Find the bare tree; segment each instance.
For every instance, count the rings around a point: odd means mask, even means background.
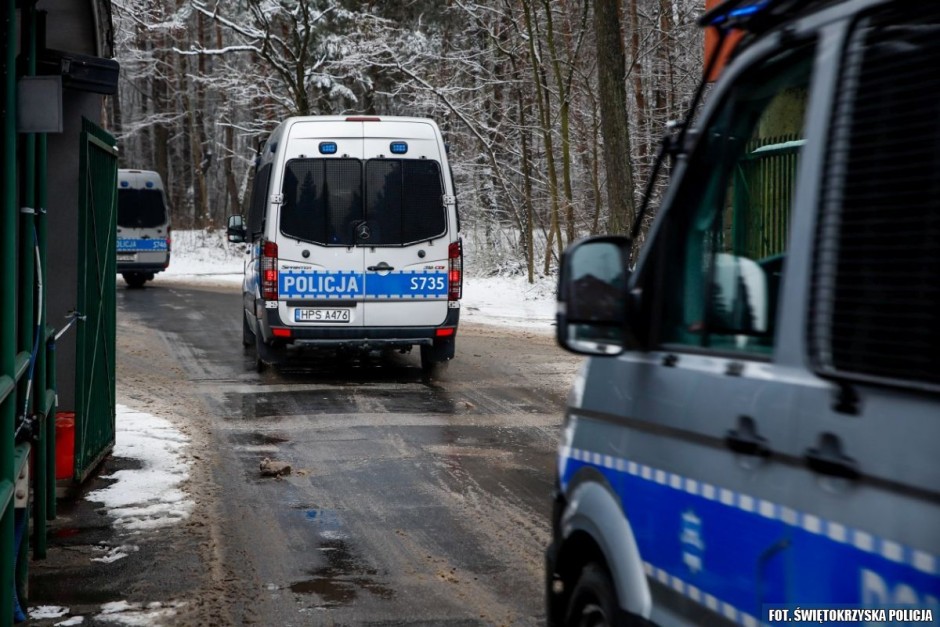
[[[625,57],[620,15],[616,4],[603,0],[594,0],[594,22],[596,37],[600,102],[607,181],[607,194],[610,211],[608,227],[612,233],[628,233],[633,220],[634,212],[634,190],[629,129],[626,104],[626,91],[624,83],[625,69]]]

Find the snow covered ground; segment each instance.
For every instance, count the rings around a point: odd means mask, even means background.
[[[552,333],[555,311],[555,277],[541,278],[531,285],[524,276],[498,277],[480,276],[480,269],[476,267],[469,250],[465,256],[465,272],[462,304],[461,321],[526,328]],[[181,282],[220,286],[232,285],[234,290],[240,285],[245,257],[245,246],[227,243],[222,232],[188,231],[174,231],[170,267],[156,276],[155,283]]]

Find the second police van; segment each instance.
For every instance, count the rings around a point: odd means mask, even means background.
[[[171,226],[168,205],[162,180],[157,172],[132,169],[120,169],[118,173],[117,194],[117,272],[121,274],[129,287],[139,288],[169,266],[171,250]]]
[[[549,625],[781,625],[802,616],[838,618],[826,624],[860,624],[904,608],[899,624],[940,617],[940,75],[940,9],[936,4],[879,0],[729,0],[703,17],[706,26],[744,31],[734,58],[714,87],[696,125],[670,143],[675,160],[670,185],[635,265],[627,237],[604,236],[576,243],[565,253],[559,282],[558,339],[570,351],[589,355],[570,394],[559,454],[552,543],[546,555]],[[827,609],[875,609],[861,622]]]
[[[257,346],[259,367],[285,361],[290,347],[315,347],[368,351],[390,348],[406,351],[418,345],[423,368],[429,370],[454,357],[462,284],[462,253],[454,188],[442,134],[433,120],[419,118],[359,116],[314,116],[290,118],[281,123],[264,144],[258,161],[248,215],[229,218],[229,241],[250,243],[243,288],[243,340],[246,346]]]

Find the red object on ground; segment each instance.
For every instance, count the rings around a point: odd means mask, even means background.
[[[56,439],[56,479],[72,479],[74,472],[75,412],[57,412],[55,421]]]

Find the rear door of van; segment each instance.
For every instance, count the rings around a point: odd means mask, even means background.
[[[362,326],[364,319],[363,249],[356,246],[354,229],[362,223],[362,163],[363,153],[361,125],[337,120],[302,120],[293,124],[287,133],[281,186],[272,190],[273,194],[281,193],[276,239],[279,271],[278,275],[279,315],[285,323],[300,326]]]
[[[418,120],[384,120],[380,122],[362,121],[364,152],[364,223],[357,235],[357,243],[363,248],[366,287],[365,304],[365,325],[372,327],[434,326],[444,323],[448,310],[448,247],[453,238],[454,227],[449,223],[446,203],[448,169],[439,133],[430,122]]]
[[[169,219],[164,190],[159,178],[155,173],[132,170],[120,170],[118,180],[117,253],[117,262],[120,267],[126,268],[136,266],[150,268],[167,266],[169,258]]]

